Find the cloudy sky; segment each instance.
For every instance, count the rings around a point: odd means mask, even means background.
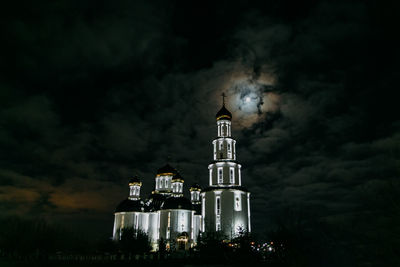
[[[237,140],[238,159],[243,165],[243,184],[253,193],[251,199],[253,228],[256,233],[263,233],[289,210],[305,211],[313,217],[334,224],[353,221],[369,213],[372,222],[383,207],[399,205],[400,128],[398,90],[399,35],[395,22],[395,4],[360,1],[253,1],[251,5],[244,1],[193,2],[183,1],[66,1],[4,2],[0,12],[2,37],[0,46],[0,210],[2,216],[40,217],[100,235],[112,235],[113,208],[128,195],[127,180],[135,174],[143,179],[142,198],[152,191],[156,171],[171,156],[170,163],[181,171],[186,186],[194,182],[207,186],[208,164],[212,158],[211,140],[216,137],[215,114],[221,106],[221,93],[226,92],[227,106],[233,113],[234,136]],[[394,199],[387,202],[387,192],[393,192]]]

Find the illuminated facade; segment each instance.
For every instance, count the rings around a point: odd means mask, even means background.
[[[177,249],[186,250],[196,245],[197,239],[201,229],[202,223],[200,211],[198,207],[201,188],[197,185],[194,185],[190,188],[192,201],[183,196],[183,188],[184,180],[176,170],[168,164],[158,170],[155,180],[155,189],[146,201],[140,200],[140,191],[141,183],[138,178],[131,179],[129,183],[130,190],[130,194],[128,198],[120,203],[116,209],[114,222],[113,239],[116,240],[120,239],[124,228],[132,228],[136,231],[144,231],[149,237],[153,250],[157,250],[161,239],[163,240],[167,249]]]
[[[208,166],[209,174],[209,186],[202,190],[198,183],[190,186],[190,200],[184,197],[183,190],[184,181],[176,169],[167,164],[157,171],[154,190],[147,200],[142,201],[140,197],[141,181],[137,178],[131,179],[129,183],[130,193],[128,198],[120,203],[115,211],[113,238],[117,241],[121,236],[123,229],[128,227],[145,232],[149,236],[153,249],[157,250],[162,239],[167,249],[188,249],[196,245],[199,232],[221,232],[226,239],[232,239],[238,234],[240,230],[251,231],[250,216],[250,194],[242,185],[241,166],[236,159],[236,143],[231,134],[231,124],[232,114],[225,108],[224,104],[216,115],[217,125],[217,138],[213,140],[213,162]]]

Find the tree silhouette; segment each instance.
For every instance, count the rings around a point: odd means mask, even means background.
[[[132,227],[127,227],[125,228],[119,229],[120,239],[118,242],[120,247],[121,251],[127,255],[133,255],[137,254],[148,253],[151,249],[150,241],[148,235],[144,232],[140,230],[135,229]]]
[[[202,259],[207,259],[212,260],[217,262],[226,258],[227,247],[223,240],[227,238],[221,233],[223,232],[220,231],[208,231],[210,232],[205,232],[200,235],[198,241],[198,248],[200,252],[200,255]]]

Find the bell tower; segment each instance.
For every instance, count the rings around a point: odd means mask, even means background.
[[[223,101],[221,109],[216,113],[217,131],[217,137],[212,141],[213,147],[213,158],[214,162],[209,165],[209,186],[217,186],[221,185],[228,186],[241,186],[241,165],[236,162],[236,140],[232,139],[231,124],[232,114],[225,106],[225,94],[222,94]]]
[[[241,164],[238,163],[236,153],[236,140],[232,138],[231,124],[232,114],[225,106],[225,94],[222,94],[222,108],[216,113],[217,137],[212,141],[213,153],[213,161],[208,165],[209,175],[209,187],[201,191],[202,203],[203,228],[206,231],[214,231],[221,232],[226,238],[231,239],[235,237],[241,230],[251,231],[250,218],[250,194],[247,189],[242,186]]]

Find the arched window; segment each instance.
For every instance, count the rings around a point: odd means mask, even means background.
[[[219,184],[223,183],[223,169],[224,168],[220,167],[218,169],[218,182]]]
[[[236,194],[235,192],[234,207],[235,211],[241,211],[242,209],[241,199],[241,195],[240,194]]]

